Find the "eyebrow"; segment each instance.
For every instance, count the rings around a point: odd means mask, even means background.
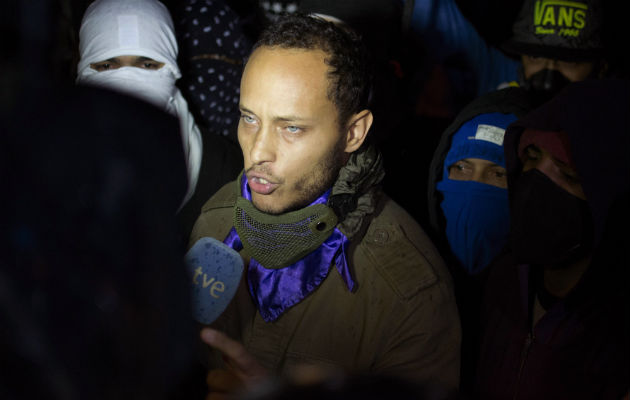
[[[571,166],[567,163],[555,157],[552,153],[536,144],[533,143],[525,147],[524,152],[531,148],[531,149],[536,151],[541,154],[543,150],[548,153],[553,162],[557,164],[562,167],[565,167],[575,172],[577,171]]]
[[[152,61],[158,63],[162,63],[151,58],[142,56],[139,56],[136,60],[137,62]]]
[[[282,121],[286,122],[293,121],[308,122],[312,121],[312,118],[309,118],[291,115],[286,115],[288,116],[274,116],[272,119],[275,121]],[[256,115],[256,113],[243,106],[239,106],[239,109],[243,112],[244,112]]]
[[[117,57],[113,57],[105,60],[92,63],[93,64],[99,64],[107,62],[112,63],[120,63],[120,61]]]

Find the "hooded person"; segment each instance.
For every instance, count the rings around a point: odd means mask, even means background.
[[[525,398],[619,399],[628,394],[628,285],[627,227],[630,222],[627,206],[630,192],[630,171],[627,166],[628,135],[630,126],[627,110],[630,106],[630,86],[626,81],[595,80],[570,85],[552,100],[509,127],[504,138],[511,220],[509,251],[492,263],[485,291],[483,327],[477,380],[477,394],[484,399]]]
[[[183,237],[187,238],[204,202],[224,184],[234,178],[242,167],[242,156],[238,147],[227,138],[199,128],[190,112],[186,101],[174,82],[182,76],[177,64],[178,49],[171,17],[166,7],[157,0],[96,0],[85,12],[80,31],[80,50],[81,58],[78,64],[77,83],[107,88],[140,98],[179,118],[182,144],[187,168],[188,188],[178,212]]]
[[[188,189],[183,201],[184,205],[194,193],[197,184],[202,157],[202,137],[185,100],[174,82],[182,76],[177,64],[178,49],[172,20],[168,9],[157,0],[97,0],[89,6],[83,17],[79,34],[80,38],[80,58],[77,69],[77,83],[107,88],[140,98],[179,118],[182,142],[188,173]]]
[[[468,274],[476,274],[482,271],[503,248],[506,243],[509,226],[509,216],[503,148],[503,136],[507,126],[532,108],[530,97],[521,88],[508,88],[481,96],[463,109],[454,121],[444,132],[432,160],[430,169],[428,198],[430,223],[438,242],[447,242],[447,253],[453,254],[453,269],[463,270]]]

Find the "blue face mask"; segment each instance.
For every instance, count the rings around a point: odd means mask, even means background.
[[[440,204],[446,220],[446,235],[452,252],[469,274],[476,274],[486,267],[503,248],[507,242],[510,222],[507,190],[490,185],[473,181],[461,181],[445,179],[437,184],[437,190],[442,192],[444,200]]]

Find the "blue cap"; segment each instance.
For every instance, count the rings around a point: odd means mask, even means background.
[[[444,179],[448,178],[448,168],[458,161],[468,158],[477,158],[487,160],[499,165],[505,168],[505,160],[503,148],[503,140],[506,127],[518,118],[513,114],[497,113],[481,114],[465,122],[452,137],[451,146],[444,160]]]

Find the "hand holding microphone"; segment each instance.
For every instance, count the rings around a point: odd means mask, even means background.
[[[223,312],[234,296],[239,285],[244,268],[242,258],[237,252],[216,239],[205,237],[198,240],[192,247],[185,256],[185,260],[190,278],[193,309],[193,316],[198,322],[207,325],[215,321]],[[207,376],[207,381],[210,391],[207,399],[225,399],[226,395],[239,389],[254,384],[269,374],[246,349],[242,344],[230,338],[225,334],[210,328],[204,328],[201,332],[201,338],[204,342],[222,353],[226,364],[226,369],[212,369]]]

